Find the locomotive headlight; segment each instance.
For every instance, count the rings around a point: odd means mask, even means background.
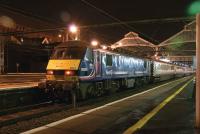
[[[51,70],[47,70],[47,74],[49,75],[53,75],[53,71]]]
[[[74,71],[68,70],[66,72],[65,70],[65,75],[69,76],[73,76],[75,74]]]

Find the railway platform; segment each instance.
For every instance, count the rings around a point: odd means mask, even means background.
[[[198,133],[199,131],[195,129],[194,124],[194,115],[195,111],[194,98],[192,98],[193,84],[190,77],[186,77],[175,81],[164,84],[152,89],[131,96],[87,111],[81,112],[80,114],[69,117],[47,125],[24,132],[22,134],[58,134],[56,133],[65,134],[108,134],[112,133],[119,134],[123,133],[126,134],[136,133],[141,134],[154,134],[158,133],[175,134],[180,133],[189,134]]]
[[[42,91],[37,89],[38,83],[40,80],[45,78],[45,74],[39,73],[9,73],[11,74],[0,75],[0,111],[7,108],[12,108],[18,106],[26,105],[27,104],[31,104],[34,100],[36,103],[38,99],[39,101],[42,95]]]
[[[140,129],[139,129],[136,131],[135,132],[139,134],[165,134],[200,134],[200,131],[197,129],[195,129],[195,98],[193,98],[194,96],[192,95],[193,93],[193,83],[190,83],[188,86],[173,99],[164,107],[153,117]]]
[[[45,74],[41,73],[8,73],[10,74],[0,75],[0,93],[6,93],[12,91],[13,91],[13,92],[17,90],[26,89],[30,88],[37,87],[38,83],[40,80],[45,78]]]

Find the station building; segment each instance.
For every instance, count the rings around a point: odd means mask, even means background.
[[[0,74],[11,73],[17,73],[40,72],[44,72],[46,67],[47,62],[51,53],[52,49],[57,42],[61,42],[63,40],[62,36],[62,32],[50,30],[48,31],[42,31],[42,29],[53,29],[63,25],[56,22],[52,22],[25,12],[5,6],[1,5],[0,8]]]

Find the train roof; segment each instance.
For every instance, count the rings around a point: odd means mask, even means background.
[[[83,41],[77,40],[79,41],[69,41],[60,43],[59,45],[54,48],[60,48],[75,47],[81,47],[86,48],[88,47],[93,48],[98,51],[101,51],[113,54],[120,54],[128,56],[134,56],[132,57],[148,60],[155,61],[157,62],[169,64],[177,66],[182,66],[180,65],[179,65],[172,63],[162,61],[149,58],[145,57],[140,57],[132,55],[126,52],[121,52],[115,51],[108,49],[110,50],[106,50],[99,48],[92,47],[89,43]],[[184,67],[183,65],[182,67]]]

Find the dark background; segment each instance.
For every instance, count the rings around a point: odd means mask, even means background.
[[[116,22],[115,20],[100,12],[97,9],[93,8],[81,0],[1,0],[0,3],[20,10],[23,12],[27,12],[36,17],[40,16],[39,17],[44,20],[54,22],[58,22],[61,26],[66,26],[71,23],[75,23],[82,26],[110,23]],[[188,17],[187,11],[190,5],[195,0],[86,0],[91,4],[96,7],[104,11],[114,18],[123,21],[131,21],[144,20],[169,18],[173,18]],[[128,26],[123,25],[111,26],[104,27],[100,26],[98,27],[85,29],[84,34],[89,34],[91,38],[99,38],[103,42],[108,43],[112,43],[117,41],[122,38],[127,32],[132,31],[139,33],[139,35],[148,40],[156,44],[160,43],[182,29],[184,25],[188,23],[185,19],[180,21],[157,21],[138,23],[133,23]]]

